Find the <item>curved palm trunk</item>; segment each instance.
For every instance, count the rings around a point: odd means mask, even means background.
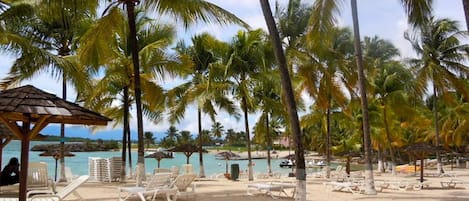
[[[296,148],[295,152],[296,164],[296,175],[297,185],[296,189],[297,191],[295,200],[300,201],[306,201],[306,175],[304,153],[304,146],[302,142],[303,137],[301,131],[298,117],[295,99],[292,86],[285,56],[282,48],[282,44],[280,39],[278,30],[275,23],[269,4],[268,0],[260,0],[261,5],[266,23],[269,31],[273,46],[274,53],[279,67],[281,77],[281,81],[283,90],[284,99],[286,103],[286,109],[288,114],[291,132],[294,136]]]
[[[199,107],[197,112],[198,118],[198,130],[199,148],[199,162],[200,168],[199,173],[199,177],[204,178],[205,176],[203,161],[203,142],[202,129],[201,114],[201,110]]]
[[[242,100],[243,104],[243,108],[245,125],[246,138],[248,155],[248,175],[249,181],[253,181],[253,171],[252,164],[251,147],[251,143],[249,130],[248,113],[247,102],[245,97],[243,97]]]
[[[387,141],[388,143],[391,160],[391,169],[392,175],[396,175],[395,166],[396,163],[395,162],[394,150],[392,146],[392,140],[390,134],[388,122],[387,117],[387,108],[385,104],[383,110],[383,114],[384,120],[383,118],[384,124],[386,135]]]
[[[464,10],[465,16],[465,18],[467,30],[469,30],[469,0],[462,0]]]
[[[129,118],[129,106],[130,108],[129,101],[129,88],[127,85],[123,90],[123,105],[124,109],[123,118],[123,125],[124,123],[122,145],[123,145],[122,150],[122,154],[121,175],[120,181],[125,183],[126,173],[126,160],[127,148],[127,144],[128,136],[127,136],[129,128],[129,122],[128,124]]]
[[[144,157],[144,149],[143,126],[143,121],[141,103],[141,97],[140,74],[140,70],[138,52],[138,45],[136,29],[135,10],[135,5],[140,1],[134,0],[130,0],[126,2],[126,6],[128,18],[128,23],[130,32],[129,35],[130,47],[132,55],[133,68],[134,78],[134,89],[136,105],[137,124],[138,152],[137,163],[138,169],[137,186],[143,186],[143,182],[145,174]]]
[[[444,173],[442,162],[439,149],[440,144],[439,131],[439,119],[437,105],[437,99],[438,97],[437,90],[434,82],[433,84],[433,90],[434,94],[433,105],[434,123],[435,127],[435,141],[437,149],[436,151],[437,163],[437,172],[440,173]]]
[[[127,137],[127,141],[128,157],[129,171],[129,175],[133,175],[133,171],[132,167],[133,169],[132,160],[132,149],[131,145],[132,145],[131,139],[131,135],[129,121],[127,121],[127,128],[128,128],[126,132]]]
[[[266,112],[266,128],[267,152],[267,159],[268,171],[269,175],[272,175],[271,157],[271,153],[270,151],[272,147],[272,139],[269,129],[270,131],[269,120],[269,114],[270,113]]]
[[[356,60],[358,68],[359,78],[359,86],[361,99],[363,122],[364,141],[365,157],[366,164],[365,171],[365,194],[370,195],[377,194],[374,186],[373,172],[371,152],[371,138],[369,128],[369,122],[368,105],[366,91],[366,79],[364,74],[364,70],[362,58],[362,53],[360,41],[359,25],[358,21],[357,6],[357,0],[351,0],[351,5],[353,22],[354,36],[355,40],[354,45],[356,53]]]

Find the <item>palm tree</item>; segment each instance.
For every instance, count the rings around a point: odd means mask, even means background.
[[[350,85],[343,80],[349,80],[349,73],[347,62],[348,64],[353,55],[352,35],[349,29],[335,29],[329,34],[327,39],[328,43],[323,43],[321,48],[311,49],[312,46],[319,47],[318,45],[309,44],[308,38],[307,43],[297,50],[293,50],[295,57],[299,58],[298,67],[298,77],[302,80],[300,85],[301,89],[305,90],[309,95],[315,99],[315,108],[321,111],[326,119],[325,125],[326,143],[326,162],[327,177],[330,177],[331,145],[331,113],[334,105],[344,106],[346,102],[346,96],[341,87]]]
[[[186,107],[192,103],[196,103],[197,107],[198,133],[200,137],[202,130],[202,112],[209,115],[214,123],[217,112],[217,107],[226,111],[230,114],[236,114],[234,103],[226,96],[228,87],[227,83],[220,79],[222,71],[216,69],[216,63],[220,61],[222,55],[226,49],[226,44],[218,40],[206,33],[192,37],[193,46],[187,47],[182,41],[176,48],[179,54],[189,57],[192,61],[193,65],[193,70],[191,73],[191,79],[184,83],[173,88],[167,92],[169,105],[171,112],[169,117],[171,122],[177,122],[184,116]],[[199,151],[200,177],[205,177],[203,161],[203,138],[199,137],[198,140]]]
[[[226,76],[232,81],[232,85],[231,85],[233,93],[235,99],[239,100],[244,115],[244,119],[246,138],[248,153],[248,176],[251,182],[253,179],[250,136],[248,117],[248,113],[252,112],[256,109],[253,103],[253,96],[252,91],[256,76],[260,73],[261,66],[265,59],[264,52],[262,46],[265,36],[263,31],[259,29],[246,32],[239,31],[230,44],[230,48],[228,52],[227,57],[225,60],[226,70]]]
[[[124,146],[122,151],[123,166],[121,174],[125,175],[126,145],[129,150],[129,165],[132,170],[130,150],[130,105],[135,101],[135,94],[133,90],[133,66],[131,61],[130,50],[126,38],[128,31],[121,23],[125,23],[125,17],[119,9],[112,9],[107,16],[100,19],[95,26],[88,30],[78,51],[80,59],[83,63],[104,68],[104,77],[99,75],[95,84],[86,91],[82,91],[80,96],[86,104],[92,106],[96,111],[100,111],[116,120],[114,126],[123,125],[123,142]],[[147,118],[155,122],[160,120],[164,104],[164,91],[154,80],[167,74],[173,75],[180,74],[184,74],[185,59],[166,54],[165,50],[172,41],[175,35],[173,27],[169,25],[157,24],[151,19],[146,16],[140,11],[138,11],[137,24],[138,35],[140,39],[139,50],[139,56],[143,59],[142,66],[141,82],[142,90],[145,95],[143,98],[143,109]],[[114,105],[116,100],[123,105]],[[107,37],[111,35],[116,37]]]
[[[432,17],[426,26],[421,26],[419,30],[415,31],[413,36],[406,32],[405,38],[410,42],[420,58],[412,60],[413,65],[413,69],[416,75],[416,79],[420,87],[427,88],[427,83],[431,82],[431,87],[433,91],[432,108],[433,113],[435,145],[438,146],[441,144],[440,139],[440,131],[438,105],[438,101],[441,96],[445,96],[449,91],[454,90],[461,94],[466,100],[469,94],[462,79],[469,77],[469,67],[464,63],[469,46],[466,44],[461,44],[460,38],[467,35],[458,29],[458,25],[456,21],[445,19],[436,19]],[[438,167],[438,172],[443,172],[440,154],[437,152]]]
[[[61,73],[62,85],[62,98],[66,100],[67,90],[67,81],[78,88],[86,84],[86,82],[80,82],[86,76],[81,72],[79,65],[73,61],[74,57],[70,57],[76,46],[78,39],[83,32],[84,28],[88,27],[91,21],[95,16],[96,9],[99,3],[95,1],[50,1],[44,0],[36,2],[32,5],[34,7],[32,20],[25,20],[19,27],[24,30],[29,30],[26,37],[33,41],[37,41],[33,45],[46,51],[51,52],[57,52],[58,58],[53,58],[51,53],[45,54],[42,52],[29,52],[22,50],[23,54],[16,62],[9,72],[9,77],[4,79],[3,84],[6,87],[17,84],[36,75],[49,69],[53,77],[60,77],[56,75]],[[64,146],[64,141],[61,141],[60,151],[62,156],[60,159],[61,169],[60,180],[65,181]],[[65,125],[61,124],[60,134],[63,139],[65,135]],[[68,62],[58,60],[60,57],[65,58]],[[24,13],[18,13],[20,16]]]
[[[147,149],[149,148],[152,143],[154,146],[155,142],[155,138],[152,132],[147,131],[147,132],[144,133],[145,139],[144,137]]]
[[[469,0],[462,0],[463,6],[465,16],[466,26],[466,27],[469,31]]]
[[[201,20],[205,22],[216,22],[221,24],[232,23],[245,24],[235,16],[227,11],[215,5],[204,0],[196,1],[183,1],[179,0],[175,1],[161,0],[149,0],[143,2],[144,7],[161,14],[165,13],[180,19],[181,18],[186,28],[190,24],[196,21]],[[122,4],[126,9],[128,20],[127,19],[129,30],[128,38],[132,57],[134,80],[134,87],[136,111],[137,116],[138,156],[137,161],[141,175],[145,175],[144,164],[143,128],[142,106],[141,101],[140,68],[140,64],[138,52],[138,42],[135,15],[135,6],[141,2],[138,0],[116,0],[111,2],[107,9],[111,7],[118,7]],[[137,178],[137,185],[142,186],[143,178]]]
[[[296,166],[297,191],[298,193],[297,200],[302,201],[306,201],[306,176],[304,156],[304,146],[302,142],[302,136],[297,112],[295,99],[288,69],[287,64],[286,58],[283,51],[279,35],[270,7],[268,0],[260,0],[260,2],[265,20],[268,27],[271,39],[276,60],[279,67],[282,87],[284,93],[284,97],[286,104],[286,109],[288,114],[289,120],[289,127],[291,132],[294,136],[296,148],[295,152]]]

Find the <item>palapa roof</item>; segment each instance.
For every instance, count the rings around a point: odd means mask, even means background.
[[[40,116],[49,115],[51,116],[47,120],[48,123],[82,124],[95,125],[106,125],[110,119],[76,104],[62,99],[53,94],[45,92],[30,85],[20,87],[6,90],[0,92],[0,112],[4,118],[13,121],[23,121],[27,120],[24,114],[30,114],[30,119],[33,123],[38,120]]]

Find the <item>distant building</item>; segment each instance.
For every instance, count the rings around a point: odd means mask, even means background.
[[[280,137],[280,138],[273,141],[273,144],[276,145],[287,148],[289,148],[291,143],[292,142],[290,138],[286,137]]]

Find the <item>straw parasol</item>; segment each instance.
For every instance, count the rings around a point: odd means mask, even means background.
[[[185,154],[186,158],[186,164],[189,164],[189,159],[192,154],[199,151],[200,150],[198,146],[191,144],[181,144],[169,149],[168,150],[168,151],[173,152],[182,152]],[[203,152],[207,153],[208,151],[204,149],[202,149],[202,153]]]
[[[156,151],[158,152],[155,152],[144,157],[147,158],[155,158],[157,161],[157,168],[160,168],[160,161],[164,158],[173,158],[172,154],[166,152],[160,151]]]
[[[21,163],[20,178],[19,201],[26,201],[27,179],[30,140],[37,136],[39,132],[49,124],[54,123],[96,125],[105,125],[112,120],[97,113],[89,110],[82,107],[77,104],[64,100],[52,94],[45,92],[30,85],[26,85],[21,87],[5,90],[0,93],[0,122],[4,124],[17,138],[21,140]],[[17,124],[21,121],[21,126]]]
[[[241,156],[237,154],[230,151],[223,151],[225,152],[220,152],[216,154],[216,156],[221,157],[223,157],[225,159],[226,165],[226,173],[228,173],[228,160],[230,160],[232,158],[238,158]]]
[[[61,157],[61,152],[58,150],[48,150],[44,152],[38,155],[41,156],[52,156],[55,160],[55,172],[54,181],[57,181],[57,175],[58,159],[62,158]],[[72,153],[65,151],[63,156],[66,157],[72,157],[76,155]]]
[[[404,149],[408,154],[420,160],[420,166],[421,164],[420,171],[420,182],[423,182],[424,180],[423,176],[424,168],[424,163],[423,161],[429,154],[437,152],[439,149],[439,148],[427,143],[425,143],[421,142],[423,143],[418,143],[410,145]]]

